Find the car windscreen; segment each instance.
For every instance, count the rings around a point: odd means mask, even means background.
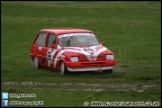
[[[94,34],[90,33],[70,33],[68,34],[63,34],[58,36],[59,40],[59,45],[62,47],[73,47],[82,46],[86,46],[99,45],[100,44],[98,40],[96,38]]]

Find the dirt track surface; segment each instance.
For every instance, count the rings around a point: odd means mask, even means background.
[[[122,91],[132,90],[138,92],[142,92],[147,89],[150,88],[157,87],[161,87],[160,85],[154,84],[149,84],[151,85],[147,84],[148,85],[144,84],[97,84],[81,83],[51,83],[35,82],[31,82],[27,81],[23,82],[14,82],[10,81],[12,82],[1,82],[1,85],[18,85],[22,86],[31,87],[34,89],[40,89],[40,90],[44,88],[48,88],[58,90],[88,90],[95,91],[99,92],[99,91],[111,89],[115,90]]]

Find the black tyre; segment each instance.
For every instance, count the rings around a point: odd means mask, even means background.
[[[40,68],[40,67],[37,57],[35,56],[32,61],[32,66],[37,69]]]
[[[61,75],[63,75],[69,73],[69,71],[68,71],[66,66],[64,62],[62,61],[60,65],[60,71]]]

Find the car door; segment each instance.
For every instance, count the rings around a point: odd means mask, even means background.
[[[47,48],[47,52],[46,55],[47,53],[46,57],[47,65],[48,67],[52,67],[52,61],[54,54],[57,49],[51,47],[51,45],[57,45],[56,41],[56,37],[55,34],[51,33],[48,33],[47,40],[47,45],[46,43]]]

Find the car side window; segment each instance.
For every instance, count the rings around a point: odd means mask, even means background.
[[[35,42],[36,45],[43,46],[45,45],[46,35],[46,33],[45,32],[41,32],[37,38]]]
[[[56,42],[56,36],[53,34],[49,34],[48,36],[47,47],[50,47],[51,44],[55,44]]]

